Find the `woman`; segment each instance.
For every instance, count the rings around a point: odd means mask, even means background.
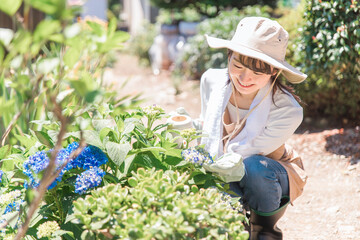
[[[297,155],[285,142],[295,131],[302,121],[303,111],[292,91],[277,79],[282,74],[290,83],[299,83],[305,80],[307,76],[288,64],[285,60],[285,56],[288,39],[288,33],[275,21],[260,17],[249,17],[241,20],[231,41],[206,36],[209,46],[215,48],[228,48],[228,69],[210,69],[204,73],[201,79],[201,90],[202,110],[200,119],[203,123],[203,131],[209,136],[202,138],[201,142],[209,153],[224,162],[230,162],[234,159],[244,159],[245,175],[240,179],[230,182],[230,189],[240,195],[244,206],[250,208],[250,239],[282,239],[282,231],[276,227],[276,223],[282,216],[288,203],[293,201],[302,193],[306,178],[301,160]],[[207,169],[216,173],[217,169]]]

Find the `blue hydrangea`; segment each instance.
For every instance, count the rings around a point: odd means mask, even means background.
[[[4,215],[5,214],[15,211],[20,211],[20,202],[12,201],[14,202],[9,203],[5,209]],[[23,202],[23,200],[20,201]]]
[[[79,147],[79,143],[73,142],[64,149],[60,150],[56,158],[56,165],[58,170],[65,162],[68,162],[66,166],[62,169],[59,175],[54,182],[50,185],[48,189],[54,188],[62,179],[64,173],[69,170],[75,168],[80,168],[86,170],[94,167],[98,167],[108,162],[108,159],[104,152],[103,152],[97,147],[89,145],[84,148],[77,158],[69,160],[70,155]],[[38,175],[41,171],[45,170],[48,165],[50,160],[49,156],[53,150],[47,151],[40,151],[35,153],[34,155],[30,156],[28,160],[24,162],[24,174],[29,177],[29,181],[26,181],[24,185],[25,188],[35,188],[39,186],[40,182]]]
[[[104,164],[108,163],[108,159],[107,157],[103,151],[97,147],[90,145],[86,147],[85,147],[81,153],[79,154],[77,158],[71,161],[71,164],[73,168],[79,167],[80,168],[85,170],[89,169],[93,167],[99,167]]]
[[[3,171],[1,169],[0,172],[0,184],[2,181]]]
[[[23,171],[25,175],[29,177],[29,182],[24,183],[25,188],[35,188],[39,186],[40,182],[40,181],[37,175],[38,174],[45,169],[49,165],[50,159],[48,155],[54,150],[49,150],[51,151],[40,151],[35,153],[34,155],[30,156],[28,160],[24,162],[24,169]],[[56,164],[58,170],[65,162],[66,162],[69,157],[70,153],[64,149],[61,149],[58,153],[58,154],[56,158]],[[57,184],[57,183],[61,181],[63,174],[70,168],[66,167],[60,172],[60,173],[58,177],[55,180],[48,188],[49,189],[50,189],[54,188]]]
[[[181,154],[183,159],[184,160],[193,164],[202,166],[205,162],[207,164],[211,164],[214,162],[213,159],[209,153],[202,148],[191,147],[191,148],[186,149],[182,150]]]
[[[76,178],[75,189],[75,193],[83,194],[88,190],[92,188],[96,187],[100,185],[102,181],[102,177],[106,174],[105,173],[101,168],[95,167],[85,171]]]

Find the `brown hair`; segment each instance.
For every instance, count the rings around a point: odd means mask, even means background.
[[[255,72],[258,72],[266,74],[271,74],[271,82],[275,81],[276,75],[276,73],[280,70],[276,68],[265,62],[258,59],[239,54],[239,58],[238,61],[244,66]],[[278,89],[284,93],[289,95],[289,93],[300,103],[302,103],[301,99],[294,93],[294,89],[293,88],[282,83],[278,79],[275,83],[273,88],[272,91],[272,99],[275,105],[274,96],[274,95],[277,89]],[[229,49],[228,49],[228,57],[229,61],[233,51]]]

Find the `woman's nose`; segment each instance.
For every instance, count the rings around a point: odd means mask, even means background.
[[[239,75],[241,81],[245,82],[253,80],[252,79],[252,71],[249,69],[245,69],[240,73],[240,77]]]

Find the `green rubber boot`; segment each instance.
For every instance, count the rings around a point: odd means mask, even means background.
[[[282,232],[276,225],[279,219],[284,215],[286,208],[289,203],[289,197],[283,197],[281,201],[280,207],[276,210],[272,212],[264,213],[266,212],[260,212],[250,208],[250,240],[282,240],[283,236]]]

